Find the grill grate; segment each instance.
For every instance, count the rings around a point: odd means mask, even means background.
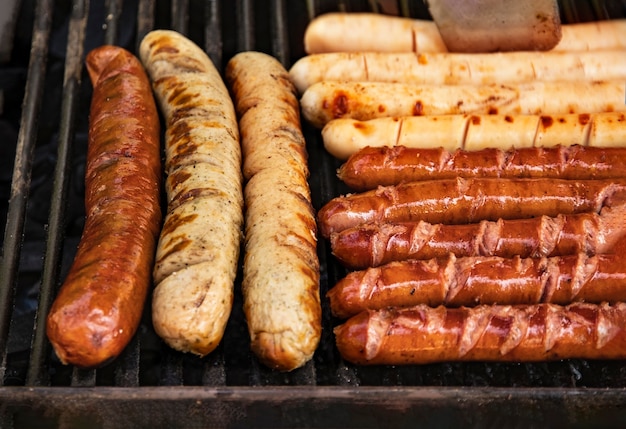
[[[291,426],[352,426],[369,427],[422,420],[425,426],[459,423],[477,427],[501,426],[503,415],[525,417],[517,423],[528,428],[529,418],[542,417],[546,424],[615,415],[626,391],[626,370],[622,362],[567,361],[538,364],[436,364],[417,367],[358,368],[343,363],[334,348],[332,328],[336,322],[324,306],[322,342],[313,360],[302,368],[287,374],[273,372],[260,365],[248,350],[248,337],[238,292],[224,340],[215,352],[203,359],[175,352],[163,345],[152,330],[149,311],[144,316],[139,332],[122,355],[112,364],[94,371],[62,366],[54,356],[45,334],[44,319],[72,258],[81,231],[83,166],[90,93],[83,62],[86,51],[101,43],[121,44],[135,52],[142,37],[153,28],[172,28],[189,36],[205,49],[220,71],[237,51],[258,50],[272,54],[287,67],[303,54],[301,42],[306,23],[317,14],[338,10],[388,12],[419,18],[429,17],[424,3],[416,1],[241,0],[231,3],[217,1],[107,0],[104,5],[86,0],[73,0],[67,9],[52,0],[36,0],[30,57],[22,107],[0,269],[0,427],[31,427],[35,418],[60,427],[78,427],[86,421],[99,427],[143,426],[189,427],[200,422],[215,425],[273,425],[284,420]],[[346,191],[334,176],[339,163],[323,151],[319,131],[303,123],[310,158],[313,205],[318,208],[335,195]],[[560,2],[563,21],[572,22],[626,17],[626,1],[569,1]],[[34,185],[39,179],[36,159],[39,148],[52,141],[51,193],[45,195],[44,221],[32,221]],[[335,263],[327,243],[319,241],[322,295],[346,273]],[[67,20],[67,28],[62,36],[64,57],[61,61],[49,52],[57,42],[55,22]],[[61,67],[62,97],[55,99],[49,86],[52,74]],[[43,117],[53,111],[59,112],[53,132],[41,129]],[[24,300],[31,300],[31,312],[22,310]],[[483,404],[480,412],[472,409]]]

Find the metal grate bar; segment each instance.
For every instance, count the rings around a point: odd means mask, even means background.
[[[154,23],[155,19],[154,17],[155,11],[155,0],[140,0],[138,5],[137,24],[137,37],[135,49],[138,53],[139,45],[146,34],[151,31],[154,27]]]
[[[78,115],[78,102],[83,64],[84,39],[89,7],[89,0],[74,0],[69,27],[62,102],[60,127],[58,143],[57,162],[55,169],[53,191],[48,222],[48,232],[38,310],[35,323],[35,329],[26,385],[43,385],[48,383],[48,375],[46,363],[50,347],[45,334],[45,318],[53,301],[61,264],[64,233],[64,219],[71,167],[70,157],[72,150],[75,123]]]
[[[272,17],[271,15],[272,44],[273,55],[280,61],[282,65],[288,68],[290,60],[290,54],[287,24],[287,17],[286,0],[272,0],[271,5]]]
[[[218,70],[218,71],[222,72],[223,50],[222,29],[221,8],[219,0],[210,0],[205,3],[205,25],[204,30],[205,44],[204,46],[205,50]]]
[[[105,44],[115,45],[117,41],[119,32],[118,29],[118,22],[122,9],[122,0],[106,0],[105,6],[106,4],[107,15],[105,18]]]
[[[16,153],[2,254],[2,260],[0,266],[0,351],[1,355],[0,376],[0,385],[4,385],[4,377],[6,369],[7,344],[13,296],[21,250],[26,209],[31,178],[34,150],[38,127],[38,118],[41,106],[46,71],[48,47],[51,25],[53,6],[52,0],[38,0],[36,7],[31,50],[21,119],[16,149]]]
[[[254,34],[255,30],[254,21],[254,0],[242,0],[238,2],[237,13],[238,39],[237,51],[249,51],[254,49],[255,45],[255,39]]]
[[[182,34],[187,35],[189,30],[189,0],[180,0],[178,1],[172,1],[172,29]]]

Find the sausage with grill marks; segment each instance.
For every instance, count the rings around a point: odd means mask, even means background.
[[[59,359],[64,363],[84,367],[102,366],[120,354],[138,328],[151,278],[151,271],[161,218],[159,193],[161,170],[159,142],[159,120],[149,81],[141,64],[132,54],[121,48],[110,46],[104,46],[91,51],[86,58],[87,69],[93,85],[90,115],[85,184],[85,199],[86,221],[75,258],[68,274],[47,316],[47,334]]]
[[[626,271],[623,265],[623,257],[618,254],[605,254],[590,256],[580,253],[575,255],[542,258],[469,257],[457,258],[453,255],[440,259],[401,261],[350,273],[336,284],[328,293],[332,311],[338,317],[348,317],[366,309],[379,309],[393,306],[406,307],[419,304],[456,306],[474,306],[480,304],[528,304],[547,303],[566,304],[576,301],[598,302],[607,301],[613,302],[626,300]]]
[[[588,212],[599,212],[604,205],[610,206],[624,199],[626,188],[626,179],[584,180],[573,180],[538,178],[520,179],[477,178],[458,178],[404,183],[359,193],[337,197],[326,203],[318,212],[318,220],[321,234],[327,239],[333,233],[365,223],[378,222],[390,222],[423,221],[431,223],[461,224],[476,222],[483,220],[516,219]]]
[[[626,359],[626,303],[610,304],[575,303],[565,306],[550,304],[523,305],[517,306],[487,305],[470,308],[448,308],[441,306],[434,308],[423,305],[401,309],[390,309],[363,312],[335,328],[336,344],[343,358],[352,363],[363,365],[399,365],[457,361],[532,362],[579,358],[584,359]]]
[[[360,269],[408,259],[426,259],[447,257],[451,253],[458,257],[474,256],[525,257],[559,256],[582,252],[590,255],[610,252],[616,243],[626,235],[626,206],[620,205],[614,207],[603,207],[600,213],[585,213],[566,215],[559,215],[555,217],[541,216],[533,218],[491,221],[460,225],[432,224],[424,222],[386,223],[368,223],[331,234],[330,241],[333,254],[349,269]]]

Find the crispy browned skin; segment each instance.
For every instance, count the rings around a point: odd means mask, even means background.
[[[590,255],[609,252],[618,240],[626,236],[626,206],[620,205],[614,207],[605,207],[599,212],[552,216],[539,216],[534,218],[491,221],[458,225],[432,224],[425,222],[383,223],[368,223],[331,234],[330,241],[333,253],[349,269],[360,269],[408,259],[421,259],[442,258],[451,253],[458,257],[474,256],[529,257],[558,256],[582,252]]]
[[[581,254],[546,258],[529,258],[473,257],[457,258],[452,255],[446,258],[426,260],[411,260],[394,262],[378,267],[349,273],[327,293],[334,316],[346,318],[366,309],[380,309],[392,306],[405,307],[419,304],[456,306],[473,306],[481,304],[532,304],[543,303],[568,304],[575,301],[598,302],[608,301],[613,302],[626,300],[626,272],[621,255],[609,254],[590,256]]]
[[[87,68],[94,88],[91,106],[85,185],[86,222],[74,262],[47,318],[47,334],[61,362],[84,367],[99,366],[116,357],[132,338],[139,324],[150,280],[155,248],[161,217],[159,202],[160,173],[159,122],[148,79],[139,61],[127,51],[117,47],[105,46],[90,52],[87,58]]]
[[[318,221],[321,234],[327,239],[333,233],[362,224],[372,222],[390,222],[423,221],[431,223],[461,224],[488,220],[529,218],[542,215],[549,216],[588,212],[599,212],[604,205],[611,205],[612,200],[623,197],[626,186],[626,179],[586,180],[574,180],[539,178],[521,179],[478,178],[458,178],[404,183],[355,194],[337,197],[326,203],[318,212]]]
[[[361,191],[404,182],[465,177],[535,178],[544,177],[566,179],[600,179],[622,177],[626,176],[626,147],[587,147],[575,145],[574,146],[534,147],[505,150],[490,148],[473,151],[459,150],[451,151],[441,148],[408,148],[403,146],[385,147],[367,147],[355,153],[338,169],[338,177],[354,190]]]
[[[343,358],[352,363],[366,365],[383,364],[388,365],[421,364],[450,361],[509,361],[524,362],[557,360],[573,358],[592,359],[626,359],[626,303],[606,304],[575,303],[564,307],[552,304],[509,306],[486,306],[456,308],[417,306],[409,308],[362,312],[335,329],[336,343]]]

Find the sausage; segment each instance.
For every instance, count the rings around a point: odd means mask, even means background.
[[[567,359],[626,359],[626,303],[611,304],[574,303],[567,306],[548,304],[509,306],[504,305],[451,308],[441,306],[434,308],[423,305],[402,309],[390,309],[363,312],[334,329],[338,349],[344,359],[355,364],[366,365],[398,365],[456,361],[534,362]]]
[[[440,259],[398,261],[378,267],[350,273],[336,284],[328,293],[332,311],[335,316],[345,318],[367,309],[380,309],[393,306],[404,307],[420,304],[426,304],[431,306],[444,305],[451,307],[485,304],[532,304],[543,303],[568,304],[574,301],[598,302],[607,301],[614,302],[626,300],[626,271],[623,265],[623,257],[618,254],[603,254],[591,256],[580,254],[550,257],[522,258],[515,256],[510,258],[477,256],[457,258],[453,254]]]
[[[454,224],[474,223],[482,220],[519,219],[541,216],[553,216],[586,212],[599,212],[603,206],[610,206],[623,201],[626,179],[601,179],[574,180],[539,178],[502,179],[498,178],[456,178],[403,183],[354,194],[336,197],[325,204],[318,212],[318,226],[323,237],[329,238],[332,233],[370,222],[423,222]]]
[[[594,147],[613,147],[626,145],[626,114],[622,112],[599,112],[599,113],[524,115],[507,114],[493,115],[483,115],[465,114],[393,117],[376,118],[363,121],[346,118],[335,119],[325,124],[321,132],[325,149],[336,158],[344,160],[368,146],[375,147],[386,147],[403,146],[413,149],[433,149],[442,148],[452,152],[456,150],[479,151],[488,148],[506,150],[513,148],[568,146],[576,145]]]
[[[103,46],[91,51],[86,58],[87,69],[93,86],[90,114],[85,182],[85,202],[86,220],[75,258],[47,317],[47,335],[61,362],[87,368],[105,365],[121,353],[135,333],[139,325],[151,279],[151,270],[161,218],[159,193],[161,172],[159,138],[159,119],[148,79],[140,62],[129,51],[113,46]]]
[[[326,13],[315,18],[307,26],[304,37],[305,53],[346,52],[364,52],[368,51],[387,52],[448,52],[436,25],[433,21],[374,13],[352,13]],[[626,49],[626,20],[622,19],[607,20],[561,25],[561,39],[551,51],[595,51],[605,49]]]
[[[343,265],[351,269],[360,269],[382,265],[389,262],[410,259],[421,259],[442,258],[451,253],[458,257],[474,256],[527,257],[559,256],[583,252],[590,255],[610,252],[614,245],[626,235],[626,206],[620,205],[616,207],[603,207],[599,213],[582,213],[552,217],[540,216],[528,219],[500,220],[458,225],[432,224],[423,221],[399,223],[368,223],[331,234],[330,241],[333,254]]]
[[[625,177],[626,168],[626,147],[610,147],[606,148],[575,146],[513,148],[506,150],[495,148],[486,148],[474,151],[460,150],[449,151],[443,148],[409,148],[404,146],[386,147],[366,147],[353,154],[338,170],[338,178],[356,191],[362,191],[406,182],[441,179],[480,177],[519,178],[600,179]]]
[[[193,42],[177,32],[166,30],[157,30],[148,33],[140,43],[140,55],[150,77],[153,89],[166,124],[165,141],[165,156],[167,212],[159,239],[153,273],[155,284],[152,300],[152,321],[156,332],[168,345],[177,350],[203,356],[214,350],[221,341],[232,307],[235,279],[237,274],[243,218],[243,200],[240,145],[236,114],[227,89],[219,73],[207,55]]]
[[[331,120],[341,118],[355,119],[363,121],[383,117],[392,117],[471,114],[476,115],[533,115],[588,114],[604,112],[626,112],[624,100],[624,81],[619,79],[603,81],[570,81],[493,84],[473,85],[425,85],[402,82],[324,81],[311,85],[303,94],[300,101],[304,118],[316,127],[322,128]]]
[[[417,85],[453,85],[518,84],[538,81],[547,82],[564,81],[575,82],[623,79],[626,72],[626,61],[623,48],[599,51],[567,52],[549,51],[545,52],[527,51],[483,53],[418,53],[356,52],[339,52],[308,55],[301,58],[293,64],[289,72],[299,92],[303,93],[314,84],[325,81],[386,82],[402,82]]]
[[[280,371],[290,371],[306,364],[313,356],[321,337],[320,267],[316,249],[317,228],[307,179],[308,175],[306,144],[301,128],[298,102],[295,90],[284,67],[274,57],[258,52],[246,52],[235,55],[226,66],[226,78],[233,94],[241,132],[244,163],[245,187],[245,249],[242,280],[243,306],[251,341],[251,349],[264,365]]]

